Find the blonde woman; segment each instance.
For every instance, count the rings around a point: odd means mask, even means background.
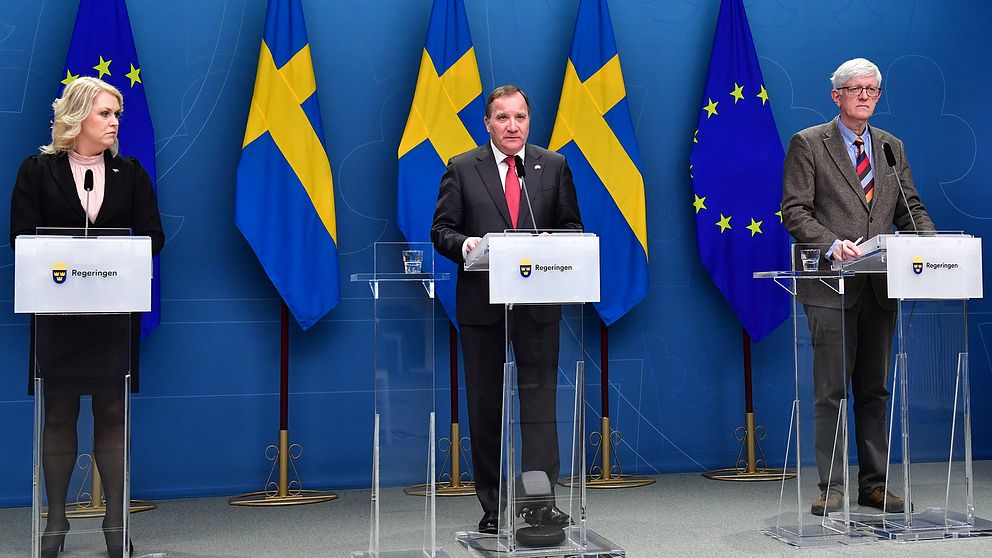
[[[64,539],[69,527],[65,512],[67,491],[77,452],[77,424],[81,394],[92,395],[94,456],[103,478],[107,505],[103,526],[109,556],[116,557],[123,555],[123,464],[124,416],[123,369],[131,368],[132,392],[138,388],[138,341],[140,337],[140,316],[91,315],[50,317],[32,320],[29,374],[29,390],[32,394],[35,376],[44,377],[44,429],[42,459],[48,502],[48,520],[42,540],[42,557],[56,557],[64,547]],[[52,143],[41,147],[41,154],[28,157],[21,165],[12,193],[10,244],[16,250],[16,236],[35,233],[37,227],[82,228],[85,217],[92,228],[128,228],[135,235],[152,237],[152,253],[159,253],[165,241],[156,199],[149,175],[137,160],[119,155],[117,138],[124,101],[118,89],[97,78],[81,77],[70,83],[53,105]],[[87,173],[92,175],[92,190],[85,190]]]

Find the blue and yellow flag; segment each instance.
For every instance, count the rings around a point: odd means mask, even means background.
[[[432,9],[413,102],[398,150],[397,222],[408,242],[430,242],[430,231],[438,196],[439,184],[449,159],[484,143],[488,136],[483,120],[485,108],[480,77],[462,0],[435,0]],[[438,282],[436,293],[451,320],[455,322],[455,304],[456,264],[434,252],[435,273],[451,273],[451,280]]]
[[[641,158],[636,142],[608,6],[605,0],[581,0],[566,68],[559,108],[549,148],[566,156],[572,171],[585,231],[597,234],[600,238],[601,282],[601,302],[593,304],[606,325],[612,324],[645,297],[648,285],[647,234],[644,185]]]
[[[97,77],[118,88],[124,99],[124,116],[118,137],[121,153],[126,156],[135,157],[146,170],[157,193],[153,128],[145,96],[143,80],[134,42],[125,0],[80,0],[75,24],[59,89],[59,97],[66,84],[81,76]],[[153,273],[151,311],[142,315],[141,331],[143,339],[158,326],[161,320],[159,256],[153,258]]]
[[[338,304],[340,298],[334,196],[330,164],[326,153],[310,50],[302,7],[299,0],[269,0],[268,4],[255,84],[237,175],[235,222],[254,250],[266,272],[301,327],[306,330]]]
[[[753,271],[788,270],[788,235],[782,223],[780,210],[784,153],[772,113],[742,0],[722,0],[704,94],[690,159],[690,176],[693,184],[697,239],[701,260],[752,339],[759,341],[789,316],[789,293],[771,281],[752,279]]]

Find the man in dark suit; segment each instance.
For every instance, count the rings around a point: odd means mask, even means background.
[[[524,92],[513,85],[497,87],[488,98],[484,118],[491,142],[452,158],[441,181],[431,234],[436,250],[459,265],[456,299],[464,362],[476,492],[485,513],[479,525],[480,532],[496,533],[500,508],[500,455],[503,378],[503,365],[506,360],[505,335],[507,318],[518,374],[522,470],[545,470],[553,486],[560,470],[555,411],[560,312],[560,306],[520,306],[504,314],[504,306],[489,304],[488,273],[465,271],[460,265],[485,234],[518,228],[581,230],[582,226],[571,173],[564,156],[526,143],[530,125],[530,104]],[[570,518],[554,506],[553,499],[541,511],[543,522],[565,526]],[[514,157],[522,158],[530,204],[523,197]]]
[[[791,139],[784,167],[782,215],[786,227],[798,243],[818,245],[827,260],[844,260],[861,256],[856,239],[892,233],[893,227],[903,230],[923,230],[935,230],[914,185],[902,140],[868,123],[881,94],[881,73],[871,61],[860,58],[845,62],[832,74],[832,97],[840,112],[833,121],[800,131]],[[887,436],[885,415],[889,393],[886,386],[896,314],[896,302],[888,297],[884,273],[846,279],[843,305],[837,292],[818,281],[797,281],[797,296],[804,305],[813,344],[814,436],[820,495],[812,504],[810,512],[819,516],[842,508],[843,449],[836,427],[840,399],[845,398],[849,379],[854,397],[854,411],[859,469],[859,504],[899,513],[905,508],[903,499],[886,491]],[[892,147],[896,165],[886,164],[884,145]],[[899,175],[907,201],[902,200],[895,174]]]

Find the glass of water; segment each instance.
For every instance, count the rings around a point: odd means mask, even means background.
[[[404,265],[404,272],[407,274],[417,274],[422,272],[423,250],[404,250],[402,253]]]
[[[813,272],[818,271],[818,268],[820,256],[820,250],[816,248],[800,249],[800,255],[804,272]]]

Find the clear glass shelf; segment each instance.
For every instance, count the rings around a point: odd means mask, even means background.
[[[450,279],[450,273],[406,273],[398,272],[396,273],[355,273],[350,276],[350,280],[354,282],[373,281],[381,281],[385,282],[390,281],[441,281]]]
[[[807,272],[801,271],[766,271],[753,273],[753,278],[760,279],[834,279],[842,277],[852,277],[856,274],[854,270],[823,270]]]

